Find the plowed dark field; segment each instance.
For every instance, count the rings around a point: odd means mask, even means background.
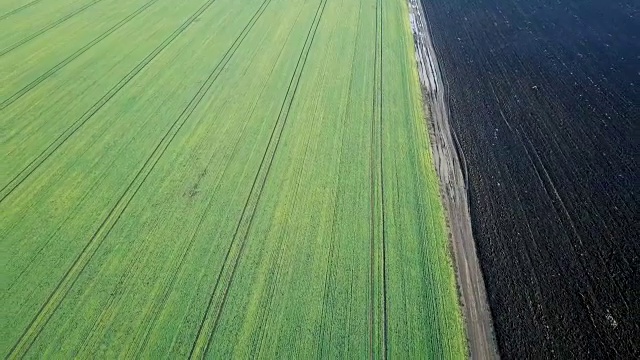
[[[637,1],[475,0],[422,0],[448,90],[452,126],[466,161],[474,232],[501,355],[509,359],[540,358],[638,358],[640,344],[640,291],[638,267],[640,260],[640,211],[638,166],[640,109],[640,14]]]

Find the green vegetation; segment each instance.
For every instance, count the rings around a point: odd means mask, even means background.
[[[171,357],[334,357],[466,358],[466,347],[444,217],[423,114],[405,0],[225,0],[39,1],[13,12],[30,1],[13,1],[0,12],[0,31],[12,34],[0,41],[0,151],[3,155],[0,177],[0,289],[0,353],[9,357]]]

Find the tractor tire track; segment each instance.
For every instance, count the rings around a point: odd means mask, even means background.
[[[382,0],[377,0],[375,10],[375,21],[374,74],[373,103],[371,129],[370,176],[370,209],[371,213],[370,224],[370,303],[369,322],[370,358],[381,357],[386,360],[388,354],[387,341],[388,336],[386,252],[384,202],[382,120],[382,62],[383,58],[382,35],[383,26],[382,13]],[[381,275],[382,294],[375,290],[379,287],[378,280]],[[381,268],[381,274],[375,273],[378,268]],[[380,321],[382,329],[376,329]],[[377,341],[382,343],[376,345]]]
[[[19,186],[45,161],[67,140],[90,119],[139,73],[161,52],[167,47],[212,4],[216,0],[209,0],[204,4],[178,28],[149,54],[123,78],[115,85],[77,120],[61,134],[37,157],[34,159],[22,170],[6,185],[0,191],[0,203],[4,200]]]
[[[226,66],[250,31],[266,7],[264,1],[262,6],[256,12],[236,38],[221,60],[216,66],[187,107],[172,126],[161,141],[161,143],[177,124],[179,125],[156,158],[153,164],[128,200],[127,205],[132,199],[140,188],[180,129],[186,122],[190,116],[209,90],[222,71]],[[114,291],[115,296],[110,297],[108,303],[104,308],[100,317],[94,325],[94,329],[98,329],[102,323],[108,321],[115,310],[122,300],[122,296],[133,279],[132,275],[136,273],[136,269],[142,266],[141,262],[136,262],[128,271],[122,274],[118,288]],[[122,209],[115,220],[100,241],[104,240],[119,218],[126,209],[126,205]],[[81,348],[83,349],[90,349],[93,345],[88,341],[92,339],[87,339]],[[182,254],[182,259],[179,265],[181,267],[188,251]],[[195,233],[189,243],[189,249],[193,244],[195,238]],[[170,281],[172,284],[175,280],[176,273],[174,273]],[[198,226],[199,227],[204,220],[204,215],[203,215]],[[149,159],[154,156],[153,152]],[[140,246],[140,251],[144,248]]]
[[[321,0],[315,14],[296,65],[277,119],[272,131],[260,164],[234,233],[231,243],[224,258],[222,267],[218,275],[214,286],[203,318],[199,327],[198,332],[190,353],[189,358],[204,358],[208,353],[210,340],[215,331],[223,309],[245,245],[252,222],[274,158],[277,151],[281,136],[287,121],[290,110],[298,88],[303,71],[321,19],[325,9],[327,0]],[[218,290],[222,282],[226,283],[219,303],[214,305],[216,301]],[[235,246],[241,237],[240,244]]]
[[[138,330],[135,338],[141,339],[139,345],[136,345],[127,352],[127,358],[136,358],[140,356],[140,350],[145,348],[149,340],[149,336],[154,326],[161,311],[165,308],[167,300],[174,290],[173,285],[177,279],[177,275],[183,268],[187,256],[190,252],[195,242],[196,236],[213,204],[213,198],[210,198],[198,224],[195,231],[182,255],[176,270],[169,280],[168,285],[163,286],[164,290],[161,295],[154,300],[152,308],[145,316],[144,327]],[[241,139],[247,127],[247,123],[245,123],[238,138],[234,144],[233,149],[229,157],[230,160],[236,153],[241,141]],[[246,119],[252,119],[256,110],[258,100],[262,95],[267,87],[265,82],[262,87],[259,95],[253,104],[250,115]],[[279,52],[278,59],[280,58],[287,42],[293,30],[293,26],[289,32],[283,45]],[[220,178],[222,179],[228,168],[232,163],[228,160]],[[274,64],[267,78],[270,78],[275,68],[275,62]],[[220,186],[221,182],[219,180],[213,193],[215,193]],[[213,154],[209,161],[209,165],[213,158]],[[300,11],[296,20],[299,19]]]
[[[267,336],[271,333],[267,329],[269,317],[269,313],[274,303],[276,292],[281,281],[282,268],[285,263],[287,248],[284,244],[286,243],[285,239],[289,238],[291,234],[291,227],[295,222],[296,218],[293,216],[287,216],[286,224],[283,227],[282,233],[278,237],[275,247],[276,251],[272,252],[269,263],[272,264],[269,269],[269,274],[266,278],[265,292],[261,306],[257,329],[261,329],[259,336],[255,337],[252,346],[255,356],[260,356],[263,346],[268,340]],[[294,184],[293,196],[289,206],[285,212],[287,214],[294,214],[299,201],[302,177],[309,160],[309,149],[312,143],[312,139],[318,126],[318,121],[313,121],[308,129],[304,143],[304,151],[300,159],[301,164],[297,170],[292,173],[292,181]],[[316,89],[325,89],[326,79],[330,76],[327,71],[329,61],[329,57],[325,56],[321,65],[315,65],[320,74],[328,74],[322,77]],[[321,113],[321,96],[316,96],[313,102],[313,109],[311,113],[316,114]],[[328,35],[329,40],[334,38],[338,22],[334,22]],[[328,54],[330,50],[326,50]]]
[[[369,309],[369,358],[373,360],[375,352],[374,350],[375,298],[375,291],[374,287],[375,279],[375,204],[376,193],[375,195],[376,181],[374,156],[375,132],[374,134],[375,125],[377,92],[376,87],[377,82],[376,79],[377,56],[378,52],[376,47],[374,53],[374,83],[372,97],[372,111],[373,117],[370,130],[370,155],[369,159],[370,173],[370,227],[369,236],[370,258],[369,281],[369,300],[370,304]],[[375,46],[377,46],[377,6],[378,2],[376,0],[376,38]]]
[[[43,0],[34,0],[30,2],[19,7],[9,11],[6,13],[2,15],[0,15],[0,21],[1,21],[15,14],[32,6],[42,1]]]
[[[97,0],[85,5],[62,17],[50,24],[21,40],[0,51],[0,57],[1,57],[21,46],[41,35],[50,30],[60,25],[66,21],[79,14],[96,4],[104,0]]]
[[[106,38],[124,25],[143,12],[159,0],[151,0],[117,23],[102,34],[94,39],[50,69],[9,97],[0,103],[0,111],[5,109],[19,99],[28,92],[47,79],[61,69],[86,52],[91,48]]]
[[[161,140],[131,183],[114,208],[119,210],[111,213],[105,221],[108,221],[107,225],[103,227],[103,235],[95,237],[97,243],[91,253],[75,276],[74,282],[91,259],[104,239],[106,238],[155,167],[166,150],[177,134],[195,110],[201,101],[211,88],[213,84],[233,56],[244,39],[257,20],[257,18],[252,18],[253,22],[249,22],[238,36],[202,85],[197,93],[170,128]],[[107,318],[112,308],[120,301],[125,289],[130,282],[135,271],[127,271],[121,279],[119,288],[115,290],[116,296],[110,298],[109,302],[100,318]],[[139,179],[135,187],[131,187]],[[71,288],[72,282],[67,290]]]
[[[246,36],[252,24],[247,24],[240,35],[236,38],[234,42],[217,65],[181,114],[172,125],[157,145],[107,216],[78,256],[40,310],[9,353],[8,358],[19,358],[23,357],[61,303],[66,295],[87,265],[99,247],[118,221],[154,168],[172,141],[209,90]],[[209,7],[216,0],[211,0],[200,8],[198,12],[191,17],[191,22]]]
[[[330,242],[327,260],[327,272],[325,275],[325,281],[321,317],[321,321],[318,332],[321,336],[319,337],[317,346],[318,350],[318,359],[326,359],[330,350],[325,349],[325,338],[329,336],[329,343],[331,343],[331,336],[330,321],[324,319],[327,317],[331,291],[331,286],[334,282],[336,276],[332,270],[332,261],[338,252],[334,250],[336,241],[338,241],[336,234],[337,232],[336,228],[339,221],[338,206],[338,201],[341,197],[340,187],[341,172],[338,171],[337,187],[333,201],[333,210],[331,232]],[[344,112],[342,114],[342,132],[338,162],[338,169],[340,169],[345,162],[344,154],[345,144],[347,141],[346,120],[351,118],[351,97],[348,96]],[[362,21],[362,15],[363,1],[360,0],[357,21],[356,37],[354,42],[356,48],[360,41]],[[350,93],[354,88],[354,68],[356,56],[355,48],[350,65],[348,88]]]
[[[384,146],[383,137],[384,131],[382,110],[384,101],[383,82],[383,4],[382,0],[379,0],[380,7],[379,24],[379,38],[377,38],[379,54],[379,96],[380,102],[378,106],[379,116],[378,120],[379,128],[379,142],[380,150],[379,154],[381,198],[381,215],[382,227],[381,231],[382,243],[383,297],[383,359],[388,359],[388,327],[387,284],[386,247],[385,204],[384,175],[384,169],[383,152]]]

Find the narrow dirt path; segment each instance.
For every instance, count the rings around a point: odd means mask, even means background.
[[[449,114],[445,87],[429,32],[428,21],[423,9],[418,0],[408,0],[418,68],[423,93],[425,109],[436,170],[440,180],[442,198],[446,209],[457,276],[470,355],[471,359],[499,359],[493,330],[492,319],[489,307],[483,278],[476,252],[473,236],[467,196],[466,160],[449,125]]]

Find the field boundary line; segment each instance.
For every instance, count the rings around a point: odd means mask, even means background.
[[[422,89],[423,107],[429,142],[432,151],[435,171],[438,177],[440,197],[444,208],[448,234],[447,238],[451,247],[450,254],[453,261],[457,288],[458,302],[461,312],[468,355],[469,359],[499,359],[493,325],[493,319],[489,305],[482,273],[476,251],[475,241],[471,224],[469,202],[470,191],[467,161],[456,133],[451,126],[451,118],[449,112],[449,82],[438,60],[438,49],[433,42],[431,35],[431,24],[427,10],[418,0],[408,0],[409,12],[412,20],[410,25],[413,37],[419,81]]]
[[[18,91],[0,103],[0,111],[5,109],[31,90],[77,58],[81,55],[119,29],[159,0],[151,0],[121,20],[106,31],[76,51],[47,71],[35,79]]]
[[[16,42],[4,49],[0,51],[0,57],[1,57],[21,46],[41,35],[54,28],[60,25],[71,18],[81,13],[96,4],[104,0],[96,0],[79,8],[64,16],[35,32],[23,39]]]
[[[19,7],[9,11],[2,15],[0,15],[0,21],[1,21],[15,14],[32,6],[42,1],[43,0],[34,0],[30,2]]]
[[[190,353],[189,358],[202,358],[207,355],[211,338],[214,334],[239,262],[242,254],[261,194],[269,174],[270,168],[278,148],[281,136],[287,121],[290,110],[297,91],[307,58],[325,8],[327,0],[320,0],[319,4],[310,27],[291,79],[277,119],[270,136],[269,140],[245,203],[230,245],[226,252],[222,267],[217,277],[203,318],[199,327],[198,332]],[[214,305],[221,281],[226,282],[219,304]],[[236,253],[231,261],[231,252],[237,247]],[[240,244],[236,246],[238,238],[242,238]],[[255,189],[259,182],[259,190]]]
[[[117,202],[73,263],[59,283],[18,341],[11,350],[7,358],[19,358],[23,357],[61,303],[64,298],[106,237],[107,237],[141,187],[157,164],[159,160],[182,127],[211,87],[246,36],[246,32],[239,35],[187,106],[162,138]],[[194,14],[191,18],[191,22],[209,7],[216,0],[211,0],[200,8],[200,13]]]
[[[8,183],[0,190],[0,203],[2,202],[67,140],[73,135],[123,88],[154,59],[159,54],[167,47],[212,4],[217,0],[209,0],[188,18],[172,33],[139,63],[126,75],[93,105],[78,119],[74,122],[61,134],[39,155],[34,159]]]

